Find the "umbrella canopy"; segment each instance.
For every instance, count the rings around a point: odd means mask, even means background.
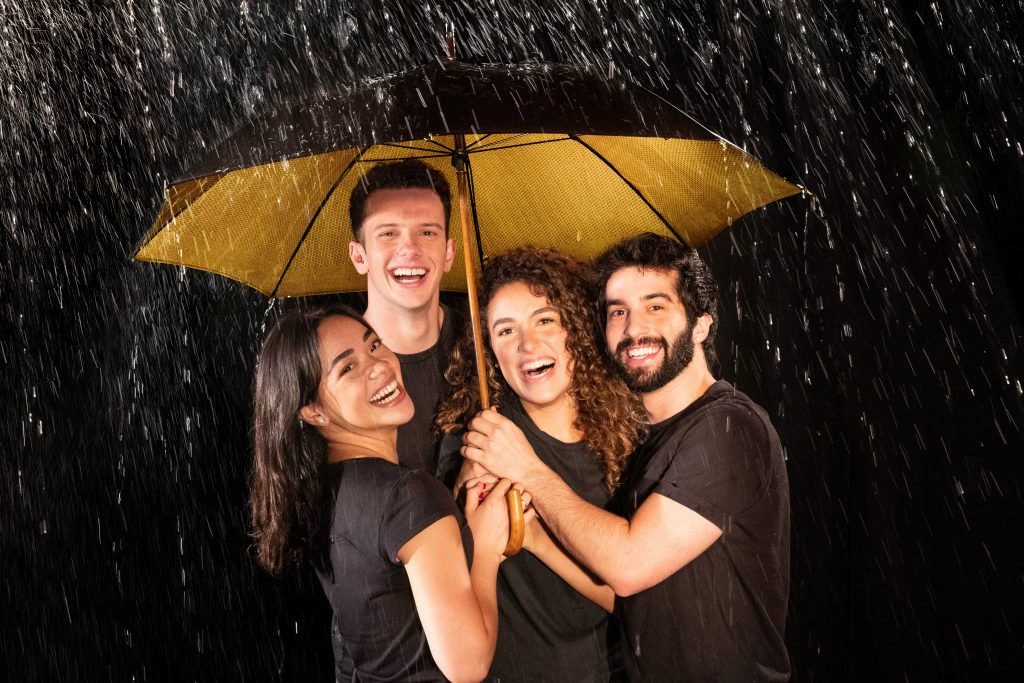
[[[466,158],[474,229],[473,260],[520,245],[552,246],[585,260],[624,237],[645,230],[668,234],[692,246],[700,246],[741,216],[770,202],[802,191],[652,92],[570,67],[549,65],[483,67],[453,61],[433,63],[373,82],[345,94],[312,100],[251,121],[216,148],[210,156],[169,187],[160,214],[134,256],[139,260],[178,264],[222,274],[276,297],[363,290],[366,280],[350,264],[345,251],[352,238],[347,204],[352,188],[370,164],[419,157],[446,175],[452,187],[457,186],[455,163]],[[464,255],[441,282],[444,290],[466,290]],[[459,203],[453,201],[451,225],[458,225]],[[458,152],[463,135],[465,152]]]
[[[366,284],[345,254],[352,236],[348,203],[352,189],[370,165],[417,157],[438,169],[458,191],[449,224],[461,226],[462,255],[442,281],[442,288],[468,291],[478,369],[485,365],[475,278],[486,253],[499,253],[520,245],[551,246],[586,260],[628,235],[648,229],[698,247],[748,211],[802,191],[650,91],[561,65],[487,67],[466,65],[453,60],[424,66],[380,80],[343,95],[313,100],[251,122],[220,145],[209,158],[169,188],[159,216],[135,254],[135,259],[189,266],[234,278],[274,298],[362,290]],[[524,534],[523,506],[517,490],[507,492],[511,529],[505,555],[518,553]],[[481,405],[489,406],[487,379],[479,372]],[[470,246],[472,224],[476,249]]]

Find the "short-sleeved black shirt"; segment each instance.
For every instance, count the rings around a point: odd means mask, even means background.
[[[489,678],[494,681],[544,681],[577,683],[609,680],[608,643],[608,615],[604,610],[577,592],[529,552],[523,551],[501,563],[498,579],[499,626],[497,647]],[[603,484],[604,469],[586,449],[584,442],[564,443],[541,431],[514,397],[500,411],[520,427],[539,458],[549,466],[581,497],[594,505],[604,506],[609,495]]]
[[[442,325],[437,342],[427,350],[412,354],[396,354],[401,367],[403,384],[415,407],[414,416],[409,422],[399,427],[397,444],[400,463],[408,467],[436,474],[437,464],[438,437],[434,429],[434,419],[439,405],[449,389],[443,375],[449,364],[457,333],[462,330],[461,317],[447,306],[442,306],[444,313]]]
[[[783,638],[789,587],[789,504],[788,479],[780,441],[765,412],[727,382],[719,380],[691,405],[671,418],[651,426],[649,439],[632,457],[610,509],[629,519],[651,494],[660,494],[699,513],[722,530],[722,536],[698,557],[660,583],[633,596],[619,599],[619,608],[634,669],[631,677],[646,681],[786,681],[791,669]]]
[[[416,609],[406,570],[396,558],[403,545],[433,523],[452,514],[459,520],[467,563],[471,562],[473,545],[471,533],[449,492],[429,473],[410,469],[379,458],[361,458],[329,465],[329,473],[337,491],[330,534],[330,573],[320,573],[321,583],[332,606],[337,624],[355,668],[352,681],[444,681],[444,677],[432,658]]]

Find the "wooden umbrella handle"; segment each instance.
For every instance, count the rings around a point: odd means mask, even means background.
[[[507,557],[511,557],[518,553],[522,547],[525,534],[524,508],[521,493],[518,489],[510,488],[505,495],[509,516],[509,537],[503,554]]]
[[[464,260],[467,280],[467,291],[473,335],[481,409],[486,410],[490,405],[479,306],[469,226],[472,219],[469,205],[467,173],[464,161],[460,161],[456,166],[459,208]],[[525,532],[524,511],[520,492],[512,489],[506,494],[509,519],[509,538],[504,554],[509,558],[521,550]],[[463,134],[455,134],[455,143],[457,158],[463,158],[465,153],[465,139]]]

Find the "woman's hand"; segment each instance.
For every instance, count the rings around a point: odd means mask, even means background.
[[[502,555],[508,541],[509,529],[508,511],[504,495],[513,487],[508,479],[498,480],[495,484],[493,475],[485,475],[467,482],[466,511],[467,521],[472,532],[477,550]],[[529,526],[536,517],[536,512],[530,505],[531,497],[529,493],[522,490],[520,485],[514,487],[521,491],[525,515],[525,522]]]
[[[493,485],[481,480],[471,487],[467,487],[466,504],[465,511],[468,524],[472,532],[476,549],[492,555],[501,556],[507,542],[509,530],[509,522],[504,495],[511,487],[511,482],[504,478]],[[495,492],[499,495],[489,495]]]

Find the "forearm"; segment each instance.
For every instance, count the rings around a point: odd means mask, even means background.
[[[614,608],[614,591],[607,585],[603,583],[568,555],[564,549],[546,533],[541,531],[534,533],[534,543],[527,549],[576,591],[608,612],[612,612]]]
[[[490,553],[475,552],[473,563],[470,573],[471,584],[479,606],[485,632],[490,644],[490,653],[487,658],[489,662],[492,659],[496,642],[498,626],[498,613],[496,589],[496,580],[500,558]]]
[[[533,498],[533,504],[553,534],[570,555],[591,571],[618,595],[630,578],[638,555],[629,534],[630,528],[627,520],[607,512],[583,500],[550,469],[543,467],[536,470],[525,483]]]

